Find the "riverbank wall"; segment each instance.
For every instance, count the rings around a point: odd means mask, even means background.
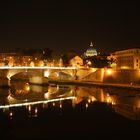
[[[119,69],[113,69],[109,68],[105,69],[101,68],[103,69],[97,69],[97,71],[93,73],[89,74],[89,75],[82,79],[79,79],[83,81],[97,82],[117,84],[140,84],[140,70],[136,70],[124,69],[123,70]]]
[[[125,71],[125,69],[121,70],[117,69],[119,70],[115,69],[108,69],[104,71],[103,81],[104,83],[108,83],[123,84],[140,84],[140,70],[130,70],[126,69]]]

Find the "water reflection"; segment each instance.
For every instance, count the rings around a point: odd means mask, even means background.
[[[0,89],[0,109],[4,111],[3,112],[8,114],[11,119],[14,117],[15,111],[14,113],[15,108],[20,106],[24,107],[26,113],[27,112],[28,112],[28,116],[31,117],[38,117],[38,115],[41,109],[47,109],[48,107],[55,108],[63,109],[64,105],[64,101],[67,100],[74,109],[78,104],[84,103],[85,108],[86,110],[93,105],[94,102],[99,102],[107,104],[110,107],[117,113],[125,117],[130,119],[139,120],[140,118],[140,95],[139,91],[135,90],[117,89],[109,88],[87,87],[76,86],[56,85],[43,86],[35,85],[30,85],[29,83],[23,82],[16,82],[12,84],[10,89]]]
[[[43,100],[44,98],[44,92],[45,94],[48,90],[48,86],[44,87],[45,86],[33,85],[28,84],[30,83],[24,82],[13,82],[11,85],[10,92],[7,97],[7,101],[8,99],[9,104],[21,103],[33,101]]]

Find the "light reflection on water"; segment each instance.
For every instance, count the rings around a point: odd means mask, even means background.
[[[68,99],[70,103],[71,101],[71,105],[74,109],[78,104],[84,102],[85,109],[89,109],[87,108],[94,102],[99,102],[106,103],[110,108],[111,106],[112,110],[121,115],[127,118],[135,120],[139,120],[140,118],[140,91],[134,90],[119,89],[92,87],[71,86],[57,85],[56,86],[52,85],[47,86],[31,85],[29,83],[25,82],[16,82],[12,84],[10,89],[0,89],[0,109],[4,112],[8,114],[10,118],[13,118],[15,113],[14,114],[14,109],[17,107],[21,106],[25,106],[25,110],[28,112],[28,116],[31,117],[37,117],[39,113],[40,108],[47,109],[50,104],[52,108],[58,108],[61,110],[64,106],[63,102]]]

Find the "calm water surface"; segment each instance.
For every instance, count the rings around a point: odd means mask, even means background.
[[[89,139],[98,139],[102,137],[105,139],[125,139],[128,137],[133,139],[140,134],[140,90],[130,90],[114,88],[105,88],[81,86],[59,85],[39,86],[35,85],[31,85],[28,83],[20,82],[16,82],[11,84],[11,89],[4,88],[0,88],[0,133],[4,138],[15,139],[70,139],[76,139],[80,138]]]

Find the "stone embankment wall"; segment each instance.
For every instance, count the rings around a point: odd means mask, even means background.
[[[106,70],[104,71],[104,75],[103,82],[111,83],[115,83],[122,84],[120,83],[125,84],[140,84],[140,70],[123,70],[125,69],[121,70],[109,69],[107,69],[111,71],[110,72]]]
[[[90,74],[84,78],[82,79],[85,81],[92,81],[99,82],[110,83],[125,84],[140,84],[140,70],[129,70],[125,69],[127,70],[123,69],[124,70],[116,69],[108,69],[100,68],[102,69],[97,69],[96,72]]]
[[[140,84],[140,70],[128,70],[122,69],[124,70],[116,69],[104,68],[100,68],[95,71],[96,72],[91,73],[87,76],[84,77],[79,80],[88,81],[100,82],[109,83],[125,84]]]
[[[80,77],[79,75],[79,80],[86,81],[91,81],[102,82],[104,77],[104,69],[97,69],[93,72],[88,73],[87,77],[85,74],[85,77],[81,77],[83,76]],[[86,70],[85,73],[87,73]],[[83,75],[84,75],[84,74],[83,73]]]

